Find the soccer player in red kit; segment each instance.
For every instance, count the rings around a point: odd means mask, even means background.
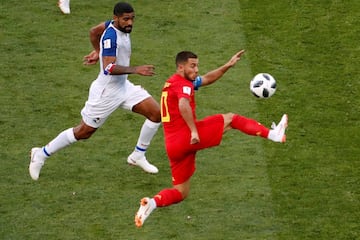
[[[223,76],[223,74],[237,63],[245,50],[241,50],[234,55],[229,61],[222,66],[202,76],[198,76],[198,58],[196,54],[188,51],[184,51],[177,54],[176,59],[177,72],[167,80],[163,88],[161,98],[161,111],[165,140],[166,149],[170,164],[172,175],[172,188],[164,189],[151,198],[146,197],[141,199],[139,209],[135,216],[135,223],[137,227],[141,227],[146,219],[156,207],[165,207],[180,202],[186,198],[190,190],[190,179],[195,170],[195,157],[198,150],[216,146],[220,144],[224,132],[231,129],[236,129],[246,134],[266,138],[275,142],[285,142],[286,138],[285,131],[287,127],[287,114],[283,115],[281,120],[278,125],[273,124],[273,129],[268,129],[255,120],[234,113],[218,114],[207,117],[202,120],[197,120],[195,111],[196,107],[194,95],[199,88],[213,83]]]

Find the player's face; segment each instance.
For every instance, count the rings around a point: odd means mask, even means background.
[[[123,15],[119,16],[115,16],[114,19],[117,25],[116,27],[121,31],[125,33],[131,33],[134,20],[135,16],[134,12],[132,13],[124,13]]]
[[[189,58],[187,62],[184,64],[183,75],[184,73],[184,78],[193,82],[198,75],[198,59],[196,58]]]

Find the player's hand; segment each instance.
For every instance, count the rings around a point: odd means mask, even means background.
[[[97,51],[96,50],[92,50],[94,51],[91,51],[88,55],[84,56],[83,60],[83,64],[86,65],[93,65],[97,63],[99,59],[99,55]]]
[[[197,132],[191,132],[191,137],[190,144],[196,144],[200,142],[200,140]]]
[[[140,66],[137,66],[135,69],[135,73],[140,75],[147,76],[153,76],[155,74],[154,69],[155,71],[155,67],[152,65],[144,65]]]
[[[238,52],[229,60],[228,65],[232,67],[233,66],[240,60],[242,55],[244,54],[245,50],[241,50]]]

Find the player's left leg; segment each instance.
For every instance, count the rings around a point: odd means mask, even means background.
[[[80,124],[75,127],[69,128],[61,132],[53,139],[49,143],[44,146],[40,148],[39,147],[35,147],[31,149],[30,158],[29,173],[33,180],[38,180],[41,170],[46,161],[50,156],[64,148],[67,147],[76,142],[83,139],[87,139],[91,137],[93,133],[95,133],[97,129],[88,125],[82,120]]]
[[[146,158],[145,154],[150,144],[160,125],[160,110],[158,105],[156,101],[151,97],[146,99],[133,107],[133,112],[135,112],[143,115],[147,118],[143,124],[134,150],[128,157],[127,161],[129,164],[141,167],[145,171],[151,173],[158,173],[157,167],[149,163]]]
[[[159,105],[155,100],[148,92],[139,86],[134,86],[131,82],[127,81],[127,89],[129,97],[122,105],[123,108],[128,109],[134,112],[142,115],[147,118],[143,124],[138,139],[137,143],[134,150],[128,157],[127,161],[129,164],[141,167],[145,171],[151,173],[157,173],[158,171],[157,167],[153,165],[148,162],[145,156],[146,151],[149,146],[161,123],[160,109]]]
[[[224,118],[222,114],[215,114],[217,115],[212,115],[205,118],[196,122],[196,126],[199,134],[200,142],[196,144],[190,144],[189,146],[191,150],[197,151],[208,148],[218,146],[221,142],[224,130]]]
[[[224,118],[224,131],[232,128],[239,130],[244,133],[248,135],[256,136],[260,136],[264,138],[267,138],[275,142],[285,142],[286,140],[285,130],[286,130],[288,123],[288,118],[286,114],[283,115],[281,120],[278,125],[273,124],[272,130],[267,128],[260,123],[253,119],[249,118],[236,114],[230,113],[226,113],[228,114],[223,114]]]

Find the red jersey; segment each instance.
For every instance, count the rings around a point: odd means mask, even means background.
[[[196,106],[194,92],[201,84],[201,77],[197,77],[194,81],[190,81],[177,74],[173,74],[166,82],[163,88],[161,98],[161,112],[166,148],[170,163],[174,185],[181,184],[191,177],[195,170],[195,156],[197,151],[203,149],[219,145],[221,141],[224,125],[224,120],[221,114],[214,115],[206,118],[200,121],[196,121],[196,115],[195,110]],[[182,117],[179,108],[179,101],[182,97],[189,99],[192,112],[201,142],[197,144],[190,144],[191,133],[188,126]]]
[[[176,138],[178,134],[185,131],[189,132],[190,131],[179,110],[179,99],[183,97],[189,99],[194,119],[196,119],[196,115],[195,110],[196,106],[194,94],[194,87],[193,82],[188,80],[184,78],[178,74],[174,74],[167,80],[162,90],[161,101],[161,112],[163,127],[165,135],[165,138],[169,139]]]

